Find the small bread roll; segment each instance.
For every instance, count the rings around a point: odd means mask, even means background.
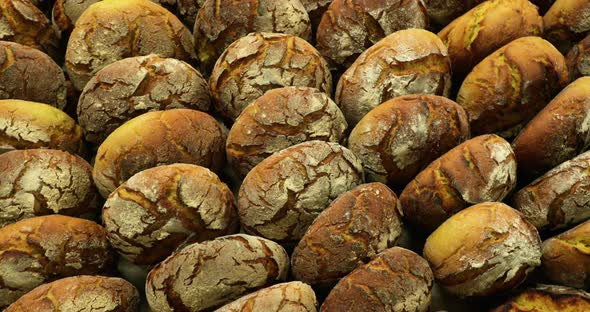
[[[552,43],[563,53],[567,53],[574,44],[590,33],[590,1],[586,0],[556,0],[547,13],[543,17],[545,37]]]
[[[569,69],[570,77],[571,80],[578,78],[582,76],[590,76],[590,34],[587,36],[576,45],[573,46],[569,52],[566,57],[566,61]]]
[[[314,291],[308,284],[296,281],[291,282],[282,283],[271,286],[249,294],[238,299],[216,310],[216,312],[244,312],[249,310],[253,311],[276,312],[316,312],[318,305]]]
[[[514,312],[537,311],[552,311],[575,312],[590,311],[590,294],[584,291],[567,287],[552,285],[543,285],[539,284],[536,286],[525,290],[505,303],[489,312]]]

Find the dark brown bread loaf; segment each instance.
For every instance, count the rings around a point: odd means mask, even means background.
[[[113,62],[127,57],[145,55],[153,53],[165,57],[169,57],[187,61],[195,60],[196,56],[191,34],[174,15],[162,7],[147,0],[104,0],[90,6],[80,17],[69,39],[65,57],[65,63],[70,79],[77,90],[82,90],[88,81],[101,69]]]
[[[46,54],[34,48],[16,43],[5,41],[0,41],[0,99],[19,99],[48,104],[63,110],[66,105],[66,92],[65,77],[61,68]]]
[[[236,174],[243,177],[255,166],[263,160],[274,153],[293,145],[311,140],[320,140],[339,143],[344,142],[347,125],[345,118],[340,110],[328,95],[314,88],[302,87],[284,87],[270,90],[247,106],[234,123],[229,133],[226,145],[226,151],[228,159]]]
[[[100,70],[88,83],[81,94],[77,109],[78,120],[88,142],[99,144],[113,131],[128,120],[150,111],[180,108],[185,108],[208,111],[210,107],[209,87],[206,81],[200,73],[188,64],[182,61],[170,58],[163,58],[151,53],[152,55],[127,58],[115,62]]]
[[[556,0],[547,13],[543,17],[545,36],[552,43],[564,54],[577,42],[590,33],[590,1],[586,0]]]
[[[515,136],[530,119],[538,112],[562,89],[569,83],[568,70],[563,55],[547,41],[539,37],[523,37],[513,41],[494,52],[477,65],[464,81],[457,96],[457,103],[463,106],[468,115],[471,126],[471,130],[474,135],[490,133],[497,133],[502,136],[510,138]]]
[[[226,119],[235,120],[245,107],[269,90],[287,86],[313,87],[329,95],[332,93],[332,77],[326,62],[315,48],[301,38],[292,35],[263,33],[254,33],[246,36],[232,43],[223,53],[215,65],[210,80],[210,87],[216,110]]]
[[[447,46],[452,63],[453,75],[464,77],[477,64],[487,56],[504,45],[518,38],[528,36],[540,36],[543,32],[543,21],[535,6],[526,0],[489,0],[480,4],[452,22],[438,34]]]
[[[230,302],[248,293],[285,280],[289,269],[289,261],[287,252],[279,245],[271,241],[258,237],[242,234],[221,237],[214,240],[187,246],[153,268],[148,275],[146,285],[146,296],[152,311],[168,312],[177,311],[193,311],[210,310]]]
[[[0,194],[0,227],[29,217],[51,214],[60,214],[78,217],[93,218],[99,215],[98,202],[99,196],[92,179],[92,168],[84,159],[59,150],[43,149],[32,149],[28,150],[17,150],[0,154]]]
[[[198,11],[193,32],[197,51],[204,72],[208,73],[224,50],[236,40],[252,32],[283,33],[299,37],[305,40],[310,40],[311,28],[310,21],[304,6],[299,0],[206,0]]]
[[[578,312],[590,311],[590,295],[584,291],[567,287],[551,285],[542,285],[540,284],[535,287],[527,289],[505,303],[494,309],[490,312],[520,312],[543,311]]]
[[[341,77],[338,83],[335,98],[336,103],[340,106],[350,126],[354,126],[371,110],[389,99],[408,94],[432,94],[445,96],[449,95],[451,83],[450,60],[447,54],[447,49],[440,39],[436,35],[425,30],[417,29],[409,29],[396,32],[386,37],[362,53]]]
[[[86,274],[97,274],[110,269],[113,261],[106,236],[106,231],[99,225],[91,221],[58,215],[29,218],[0,228],[0,309],[7,306],[29,291],[46,282],[65,277]]]
[[[582,76],[590,76],[590,34],[587,36],[576,45],[573,46],[569,52],[566,57],[566,61],[569,69],[570,77],[572,80]]]
[[[156,264],[171,254],[178,248],[188,244],[212,239],[216,237],[237,232],[239,225],[233,194],[229,188],[211,171],[203,167],[187,164],[174,164],[148,169],[137,173],[115,190],[107,199],[102,212],[102,219],[108,234],[108,238],[113,247],[126,259],[136,264],[147,265]]]
[[[225,134],[221,125],[211,116],[202,112],[186,109],[171,109],[173,110],[149,112],[134,118],[115,130],[98,148],[93,173],[94,180],[101,195],[105,198],[121,184],[135,174],[143,170],[161,165],[177,163],[188,163],[202,166],[218,172],[223,166],[225,162],[224,148],[225,144]]]
[[[541,241],[537,230],[516,210],[502,203],[494,202],[487,202],[472,206],[451,217],[429,236],[426,242],[423,253],[433,270],[438,285],[453,294],[460,296],[489,296],[513,288],[522,282],[530,271],[541,264]]]
[[[433,273],[425,260],[411,250],[395,247],[383,251],[368,263],[358,268],[342,279],[332,290],[321,306],[321,312],[385,311],[400,312],[428,312],[431,301],[431,292],[433,284]]]
[[[509,143],[495,135],[483,135],[471,139],[452,149],[433,162],[409,183],[400,196],[400,200],[404,213],[405,220],[412,224],[417,231],[432,232],[442,223],[454,214],[471,205],[488,201],[500,201],[511,192],[516,185],[516,159]]]
[[[315,294],[312,288],[308,285],[297,281],[282,283],[262,289],[242,297],[216,310],[216,312],[240,312],[253,311],[276,312],[317,312],[317,302]]]
[[[587,149],[590,144],[590,77],[584,77],[578,79],[569,85],[562,91],[540,112],[530,121],[513,142],[513,146],[517,159],[519,180],[524,181],[530,181],[558,165],[573,158]]]
[[[385,102],[369,112],[357,125],[352,131],[349,137],[348,147],[360,158],[363,163],[367,180],[385,183],[401,190],[425,167],[441,155],[469,138],[469,126],[466,114],[462,107],[450,100],[440,96],[428,95],[405,95]]]
[[[396,31],[411,28],[426,28],[428,24],[428,19],[424,5],[421,0],[384,0],[380,1],[370,0],[334,0],[324,14],[317,30],[317,47],[319,52],[336,67],[349,67],[361,53],[386,36]]]
[[[400,235],[402,230],[400,207],[396,196],[388,187],[380,183],[361,184],[336,198],[313,222],[295,249],[292,255],[292,271],[295,279],[314,285],[329,285],[334,283],[387,248],[393,247]]]
[[[139,311],[140,296],[136,288],[128,282],[120,278],[83,275],[61,279],[38,287],[23,296],[4,311],[7,312],[50,312],[85,311],[89,309],[94,312],[135,312]]]
[[[563,163],[546,173],[516,193],[512,199],[512,206],[522,212],[527,219],[531,223],[541,231],[565,228],[590,218],[590,196],[587,190],[590,186],[590,152],[586,152],[570,160]]]

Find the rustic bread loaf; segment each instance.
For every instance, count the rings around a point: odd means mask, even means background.
[[[86,274],[97,274],[110,269],[113,261],[106,236],[106,231],[99,225],[91,221],[59,215],[52,215],[26,219],[0,228],[0,309],[7,306],[29,291],[46,282],[65,277]]]
[[[408,29],[396,32],[386,37],[361,54],[341,77],[338,83],[335,98],[336,103],[340,106],[350,126],[354,126],[365,115],[371,110],[387,100],[406,94],[431,94],[449,96],[451,80],[450,60],[447,54],[447,49],[442,42],[436,35],[425,30],[417,29]]]
[[[564,54],[577,42],[590,33],[590,2],[586,0],[556,0],[555,2],[543,17],[545,37],[557,47]]]
[[[514,140],[513,145],[518,165],[518,175],[521,182],[533,180],[554,167],[573,158],[587,149],[590,144],[590,77],[582,77],[570,84],[562,91],[540,112],[533,118]]]
[[[294,278],[313,285],[330,286],[346,275],[378,254],[388,248],[393,247],[400,235],[402,230],[400,207],[396,196],[386,185],[379,183],[369,183],[360,185],[338,196],[314,221],[296,247],[292,255],[292,270]]]
[[[542,285],[540,284],[535,287],[526,289],[516,296],[505,303],[494,309],[490,312],[517,312],[540,311],[582,312],[583,311],[590,311],[590,295],[584,291],[561,286],[549,285]]]
[[[317,312],[317,302],[315,294],[312,288],[308,285],[304,283],[294,281],[292,282],[282,283],[262,289],[242,297],[216,310],[216,312],[240,312],[253,311],[276,312]]]
[[[412,251],[398,247],[393,247],[382,252],[368,263],[358,268],[342,279],[332,290],[321,306],[321,312],[383,311],[402,312],[428,312],[431,301],[431,292],[433,284],[433,273],[425,260]]]
[[[23,296],[4,311],[7,312],[55,312],[80,311],[107,312],[134,312],[139,311],[140,296],[136,288],[128,282],[120,278],[96,276],[83,275],[65,278],[38,287]]]
[[[230,302],[248,293],[286,279],[289,268],[289,258],[285,250],[279,245],[271,241],[258,237],[241,234],[237,234],[218,238],[214,240],[190,245],[166,259],[151,270],[147,277],[146,288],[146,296],[152,310],[161,312],[210,310]]]
[[[400,195],[400,200],[404,213],[404,219],[414,226],[416,230],[423,232],[432,232],[447,219],[454,214],[471,205],[488,201],[501,201],[516,187],[516,158],[508,142],[495,135],[483,135],[471,139],[452,149],[433,162],[410,182]]]
[[[78,120],[88,142],[99,144],[113,131],[128,120],[150,111],[178,108],[185,108],[208,111],[210,106],[209,88],[207,82],[200,73],[188,64],[182,61],[170,58],[163,58],[151,53],[152,55],[127,58],[115,62],[101,69],[88,83],[81,94],[77,109]]]
[[[190,31],[171,13],[162,7],[147,0],[104,0],[90,6],[79,18],[68,42],[65,58],[65,63],[69,77],[77,90],[82,90],[88,81],[101,69],[113,62],[127,57],[145,55],[153,53],[165,57],[170,57],[187,61],[195,60],[196,56]]]
[[[568,71],[564,56],[547,41],[539,37],[523,37],[509,43],[488,56],[474,68],[464,81],[457,96],[457,103],[463,106],[468,116],[473,134],[499,133],[502,137],[514,137],[526,123],[538,112],[562,89],[569,83]]]
[[[400,190],[418,174],[425,167],[438,157],[469,138],[469,126],[465,112],[461,106],[454,102],[441,96],[429,95],[406,95],[389,100],[378,106],[365,115],[352,131],[349,137],[348,146],[362,161],[367,180],[385,183]]]
[[[447,26],[438,34],[446,45],[452,62],[453,74],[458,77],[464,77],[477,64],[487,56],[504,45],[518,38],[528,36],[540,36],[543,32],[543,20],[539,14],[535,5],[526,0],[492,0],[485,1],[455,20]]]
[[[494,202],[487,202],[472,206],[451,217],[429,236],[424,247],[424,255],[432,267],[438,285],[453,294],[460,296],[489,296],[513,288],[522,282],[530,271],[541,264],[541,241],[537,230],[516,210],[502,203]]]
[[[241,184],[238,197],[238,211],[243,228],[246,232],[251,233],[286,244],[292,244],[301,239],[309,226],[318,215],[339,195],[351,189],[357,185],[363,183],[363,173],[361,163],[351,151],[336,143],[315,140],[298,144],[283,150],[265,159],[250,171]]]
[[[570,77],[572,80],[582,76],[590,76],[590,34],[587,36],[576,45],[573,46],[569,52],[566,57],[566,61],[569,69]]]
[[[324,93],[314,88],[302,87],[286,87],[270,90],[247,106],[236,120],[229,133],[226,145],[227,157],[236,174],[243,177],[255,166],[263,160],[274,153],[293,145],[311,140],[320,140],[339,143],[344,141],[347,124],[343,114],[333,101]]]
[[[288,86],[313,87],[329,95],[332,93],[332,77],[326,62],[315,48],[299,37],[284,34],[254,33],[237,40],[226,49],[216,63],[210,78],[210,87],[216,110],[226,119],[235,120],[244,108],[267,91],[276,88]]]

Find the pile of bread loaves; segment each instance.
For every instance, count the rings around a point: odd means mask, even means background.
[[[590,235],[590,109],[590,0],[30,0],[0,0],[0,310],[11,312],[251,311],[255,312],[440,311],[590,311]]]

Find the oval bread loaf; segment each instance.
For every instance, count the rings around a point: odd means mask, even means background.
[[[590,33],[590,2],[586,0],[556,0],[547,13],[543,17],[545,36],[552,43],[564,54],[577,42]]]
[[[567,312],[590,311],[590,295],[584,291],[567,287],[552,285],[542,285],[540,284],[535,287],[526,289],[516,296],[498,307],[489,312],[515,312],[538,311],[560,311]]]
[[[237,312],[254,311],[277,312],[317,312],[317,302],[315,294],[313,290],[308,284],[296,281],[291,282],[282,283],[262,289],[242,297],[216,310],[216,312]]]
[[[577,44],[573,46],[569,52],[566,57],[566,61],[569,69],[570,77],[572,80],[582,76],[590,76],[590,34],[587,36]]]

